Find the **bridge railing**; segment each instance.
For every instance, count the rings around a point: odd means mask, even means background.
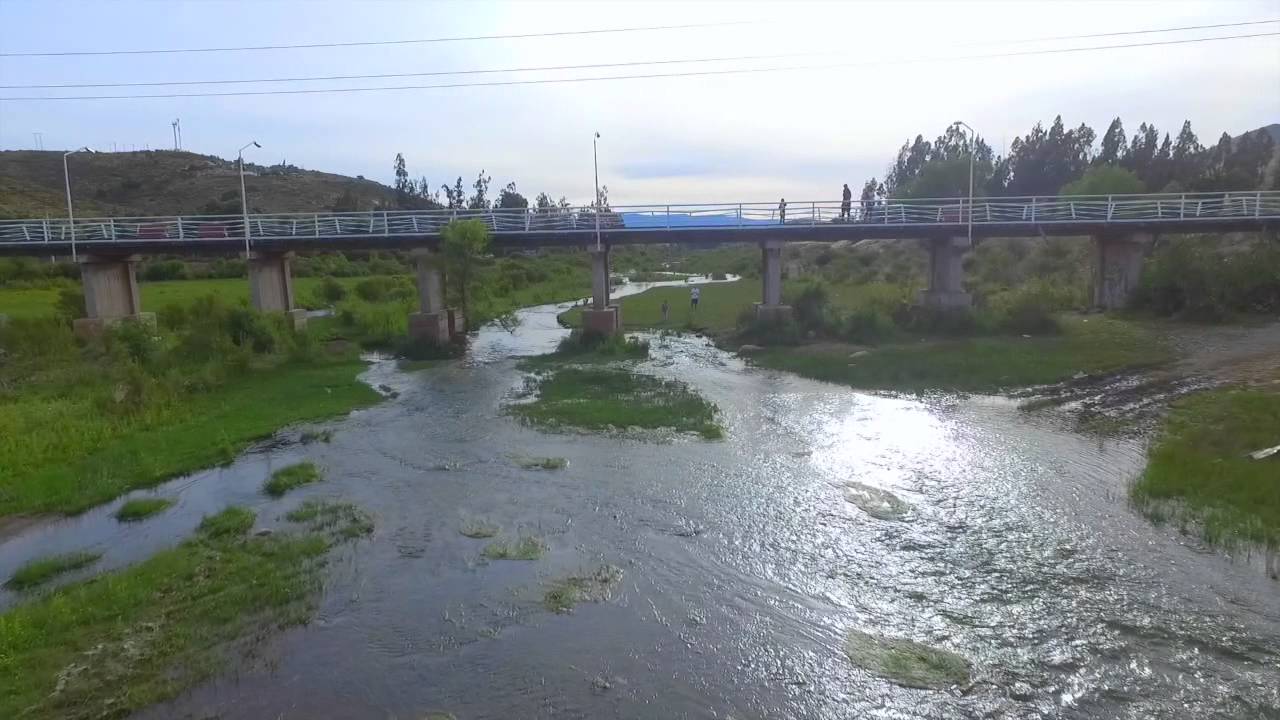
[[[1280,219],[1280,191],[1094,196],[1011,197],[969,198],[853,200],[847,207],[840,201],[645,205],[604,208],[599,214],[600,230],[664,231],[676,229],[791,228],[846,223],[922,226],[984,225],[1097,223],[1188,222],[1251,218]],[[499,235],[554,232],[590,234],[596,230],[597,214],[592,206],[543,209],[452,209],[318,213],[278,213],[249,215],[248,227],[250,239],[357,238],[375,236],[435,235],[455,219],[477,219]],[[243,239],[246,222],[241,215],[215,216],[79,218],[72,224],[63,218],[0,221],[0,243],[28,245],[78,243],[88,244],[228,240]]]

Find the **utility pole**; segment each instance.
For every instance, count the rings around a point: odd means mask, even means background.
[[[238,151],[238,162],[242,207],[243,230],[246,256],[247,261],[250,251],[250,230],[247,201],[247,195],[245,187],[243,151],[251,146],[258,148],[262,147],[257,141],[252,141],[242,146]]]
[[[597,243],[596,247],[599,251],[602,246],[601,240],[600,223],[600,210],[601,200],[598,176],[598,159],[597,142],[600,137],[600,133],[596,131],[593,138],[593,163],[595,182],[595,231]]]
[[[37,149],[42,151],[44,150],[42,138],[43,133],[36,130],[33,135]]]
[[[174,150],[177,151],[181,149],[181,142],[180,119],[181,118],[173,120],[171,124],[173,130]]]

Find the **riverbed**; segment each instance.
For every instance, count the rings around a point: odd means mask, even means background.
[[[516,358],[546,352],[566,333],[554,320],[567,304],[521,310],[515,331],[485,327],[462,361],[406,374],[391,360],[374,360],[366,380],[395,394],[379,405],[318,426],[333,430],[332,442],[301,445],[296,427],[223,467],[173,481],[154,492],[178,500],[173,508],[143,523],[117,524],[114,502],[81,516],[29,529],[0,545],[0,575],[36,555],[89,548],[105,553],[95,571],[135,562],[189,535],[202,516],[236,503],[258,510],[260,527],[285,527],[279,516],[309,497],[357,502],[375,516],[375,534],[332,557],[319,610],[311,625],[281,633],[234,673],[150,711],[142,717],[418,718],[433,710],[470,718],[1211,718],[1280,717],[1280,586],[1255,566],[1139,517],[1126,503],[1128,483],[1142,470],[1143,441],[1080,436],[1059,414],[1023,412],[1008,398],[872,395],[747,365],[696,336],[651,336],[653,357],[640,370],[688,382],[720,408],[727,439],[548,433],[523,426],[502,411],[524,382]],[[851,665],[842,649],[849,630],[911,639],[957,652],[972,660],[973,682],[948,691],[906,689]],[[623,570],[610,599],[554,615],[541,602],[548,582],[606,564]],[[477,518],[501,525],[505,535],[540,535],[550,551],[536,562],[484,561],[483,542],[460,535],[462,525]],[[272,501],[259,490],[269,471],[305,458],[323,467],[326,480]],[[563,470],[526,470],[522,459],[565,457]],[[894,497],[889,513],[868,498]]]

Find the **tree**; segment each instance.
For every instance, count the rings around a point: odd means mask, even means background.
[[[410,197],[414,194],[411,181],[409,179],[405,159],[401,153],[397,153],[395,157],[394,166],[395,181],[394,186],[396,204],[398,208],[407,208]]]
[[[462,178],[459,176],[456,180],[455,186],[451,187],[446,184],[440,186],[446,196],[448,209],[460,209],[465,207],[465,197],[462,184]]]
[[[496,208],[507,209],[526,209],[530,206],[528,200],[516,190],[516,184],[513,181],[506,186],[502,190],[496,204]]]
[[[489,247],[490,235],[487,225],[480,219],[452,220],[442,231],[442,251],[448,276],[457,292],[464,317],[470,317],[471,300],[477,285],[476,266]]]
[[[1127,157],[1127,139],[1121,118],[1116,117],[1108,127],[1103,137],[1100,151],[1094,161],[1097,164],[1115,164],[1124,161]]]
[[[1101,165],[1089,169],[1082,177],[1063,186],[1060,195],[1100,195],[1141,193],[1145,191],[1142,181],[1131,171],[1115,165]]]
[[[475,210],[484,210],[489,208],[489,202],[487,198],[488,187],[491,181],[491,177],[485,175],[484,171],[481,170],[473,186],[475,192],[468,202],[468,208]]]

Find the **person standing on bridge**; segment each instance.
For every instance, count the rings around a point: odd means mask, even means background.
[[[780,224],[785,224],[786,209],[787,203],[785,198],[781,198],[780,203],[778,207],[778,215]]]
[[[843,184],[840,219],[847,222],[851,217],[851,200],[852,196],[851,191],[847,183]]]

